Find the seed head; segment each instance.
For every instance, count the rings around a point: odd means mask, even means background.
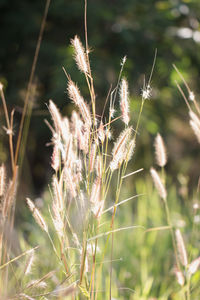
[[[154,168],[151,168],[150,171],[152,177],[156,188],[160,196],[163,200],[166,200],[167,194],[166,190],[160,178],[160,177],[157,172]]]
[[[124,152],[126,149],[126,147],[131,135],[132,127],[128,127],[121,133],[116,142],[113,148],[112,152],[113,158],[110,164],[110,167],[112,171],[118,168],[119,164],[122,163],[122,162],[124,158]]]
[[[175,270],[175,274],[179,285],[182,286],[184,285],[185,279],[182,272],[176,267]]]
[[[79,109],[85,123],[88,127],[90,127],[92,123],[91,116],[89,109],[83,98],[80,93],[78,88],[75,84],[75,83],[70,80],[69,80],[67,89],[68,91],[69,96],[75,104],[76,104]]]
[[[33,215],[33,216],[40,227],[46,232],[48,232],[48,228],[45,221],[44,220],[41,214],[32,201],[28,198],[26,198],[27,203],[29,208]]]
[[[128,88],[128,84],[125,78],[123,78],[121,82],[120,91],[120,107],[121,109],[123,122],[127,125],[128,125],[129,121],[129,98],[128,100],[129,95]]]
[[[49,100],[49,110],[54,123],[55,129],[57,133],[60,132],[61,132],[62,124],[62,118],[59,111],[57,107],[52,100]]]
[[[190,122],[189,122],[192,129],[197,139],[198,143],[200,143],[200,129],[198,125],[194,121],[190,120]]]
[[[179,229],[176,229],[175,233],[176,237],[177,247],[179,255],[179,258],[182,265],[186,267],[188,264],[187,254],[183,238],[181,233]]]
[[[150,99],[151,95],[152,88],[151,88],[149,84],[147,86],[142,89],[142,97],[144,100],[149,99]]]
[[[189,274],[193,274],[196,273],[196,272],[198,269],[200,265],[200,257],[198,257],[198,258],[192,261],[189,266],[188,270]]]
[[[73,45],[75,52],[75,59],[78,67],[80,71],[84,73],[88,73],[88,68],[87,61],[86,57],[85,50],[80,40],[76,35],[71,41],[72,46]]]
[[[164,142],[160,134],[158,133],[155,140],[155,149],[156,161],[158,165],[158,166],[163,167],[166,165],[167,161],[166,151],[165,147]]]

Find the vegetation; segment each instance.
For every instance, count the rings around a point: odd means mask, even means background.
[[[0,170],[0,274],[0,287],[1,299],[130,299],[134,300],[171,299],[199,299],[200,291],[199,282],[200,278],[199,233],[200,216],[198,175],[194,174],[196,183],[189,188],[186,174],[181,170],[177,173],[168,172],[167,165],[170,152],[158,130],[155,135],[155,163],[148,167],[141,165],[138,169],[137,154],[137,145],[143,137],[142,133],[148,125],[140,126],[144,111],[150,108],[154,92],[153,73],[157,57],[156,51],[150,76],[144,77],[140,97],[136,100],[130,96],[128,82],[125,76],[127,57],[122,58],[120,71],[115,86],[111,86],[105,98],[104,104],[99,105],[95,85],[95,78],[91,69],[87,32],[87,10],[85,5],[85,48],[77,35],[71,41],[71,48],[78,68],[85,81],[79,90],[76,77],[63,67],[63,73],[67,82],[67,94],[73,108],[67,117],[61,113],[54,101],[49,100],[48,108],[52,121],[44,120],[52,136],[49,143],[53,153],[47,157],[53,171],[42,197],[34,200],[29,196],[19,194],[26,204],[21,213],[23,220],[20,225],[14,229],[15,212],[20,202],[16,201],[19,181],[23,183],[22,168],[27,140],[32,108],[32,99],[35,89],[34,74],[49,5],[47,1],[26,94],[24,107],[16,141],[14,137],[15,111],[8,109],[4,91],[4,84],[0,83],[0,94],[6,123],[4,129],[8,137],[10,168],[2,163]],[[188,110],[189,121],[187,125],[193,140],[200,143],[200,107],[195,95],[177,66],[173,65],[177,88],[185,102]],[[133,107],[137,105],[137,116],[132,114]]]

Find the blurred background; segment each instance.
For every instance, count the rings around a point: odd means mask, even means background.
[[[169,160],[167,171],[177,183],[182,180],[189,181],[191,188],[197,185],[196,179],[199,171],[197,141],[188,123],[188,111],[183,99],[176,86],[176,81],[182,85],[181,81],[174,69],[172,63],[177,66],[197,96],[199,92],[200,60],[200,0],[148,0],[144,1],[136,0],[88,0],[88,37],[91,50],[90,58],[94,77],[98,106],[98,111],[100,115],[110,86],[115,86],[119,75],[121,59],[127,54],[127,61],[123,72],[129,82],[131,98],[131,123],[135,126],[138,114],[144,78],[148,79],[152,67],[155,50],[157,49],[157,58],[152,80],[152,98],[146,101],[139,132],[136,155],[133,160],[133,169],[144,167],[147,173],[154,160],[153,155],[154,150],[153,143],[156,133],[160,132],[166,142]],[[67,81],[62,69],[63,65],[74,81],[78,83],[83,94],[87,98],[88,93],[84,78],[77,69],[73,57],[73,52],[69,41],[77,34],[84,43],[84,0],[51,0],[34,79],[36,91],[31,99],[33,103],[33,109],[23,167],[23,182],[21,188],[21,195],[32,193],[35,197],[39,197],[43,191],[51,175],[50,158],[52,149],[46,145],[50,140],[51,136],[50,131],[44,122],[45,118],[49,119],[47,104],[50,98],[57,104],[63,114],[70,116],[73,106],[67,96],[66,91]],[[0,80],[4,85],[9,111],[15,107],[15,133],[17,133],[35,49],[46,1],[36,0],[24,0],[18,1],[0,0],[0,34],[1,38],[0,57]],[[5,123],[1,107],[0,124],[0,161],[9,163],[7,137],[2,127]],[[116,135],[121,125],[116,122]],[[184,178],[179,176],[180,172],[189,176]]]

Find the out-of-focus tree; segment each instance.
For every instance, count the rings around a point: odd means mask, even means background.
[[[127,61],[124,72],[130,83],[130,90],[133,95],[131,107],[132,121],[135,125],[135,120],[141,99],[140,95],[144,80],[144,73],[147,81],[150,72],[155,50],[158,51],[157,59],[152,81],[152,100],[148,101],[143,115],[143,119],[140,130],[140,137],[138,145],[141,149],[136,160],[138,164],[148,168],[152,160],[150,145],[155,134],[160,131],[167,141],[169,156],[171,163],[169,170],[188,170],[192,173],[196,167],[191,164],[190,156],[197,155],[195,138],[192,134],[188,124],[187,112],[182,99],[177,90],[175,81],[181,81],[171,64],[176,64],[194,91],[199,92],[198,84],[200,68],[200,57],[199,53],[200,37],[199,25],[200,13],[200,2],[196,0],[148,0],[144,1],[136,0],[88,0],[88,12],[87,16],[89,45],[91,46],[91,61],[100,113],[110,85],[115,85],[119,71],[121,58],[127,54]],[[52,0],[49,10],[45,32],[39,56],[34,82],[37,88],[27,150],[34,178],[37,178],[37,187],[43,184],[50,155],[45,146],[50,136],[43,120],[47,112],[47,108],[45,104],[52,97],[65,114],[69,114],[72,106],[66,95],[66,78],[62,70],[63,65],[78,83],[83,93],[87,98],[87,92],[84,79],[77,69],[71,55],[70,39],[77,33],[84,42],[84,0],[67,1],[61,0]],[[0,0],[0,34],[1,38],[0,57],[0,79],[5,86],[7,100],[10,107],[15,106],[17,122],[19,118],[30,71],[45,2],[37,0],[33,1],[22,0],[20,1]],[[184,162],[179,163],[179,158],[185,157]],[[5,159],[2,153],[0,158]]]

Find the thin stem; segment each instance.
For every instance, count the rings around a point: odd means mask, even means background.
[[[190,297],[190,281],[191,277],[189,274],[187,277],[187,293],[186,291],[187,295],[187,300],[188,300],[192,299]]]
[[[166,214],[167,222],[170,228],[171,235],[172,239],[173,246],[175,254],[176,262],[178,268],[180,269],[180,265],[179,263],[177,251],[175,239],[174,233],[171,221],[170,213],[168,205],[167,199],[165,199],[164,202]]]
[[[51,0],[46,0],[46,4],[45,6],[44,13],[41,25],[38,39],[37,43],[34,57],[30,75],[27,89],[23,111],[21,120],[20,125],[18,136],[16,149],[15,156],[15,165],[16,165],[18,161],[18,157],[20,149],[21,141],[23,130],[26,115],[28,104],[29,106],[29,99],[31,91],[33,80],[37,63],[39,52],[43,35],[46,22],[46,20]],[[27,139],[27,135],[24,139],[24,144],[25,142],[24,149],[26,144]]]

